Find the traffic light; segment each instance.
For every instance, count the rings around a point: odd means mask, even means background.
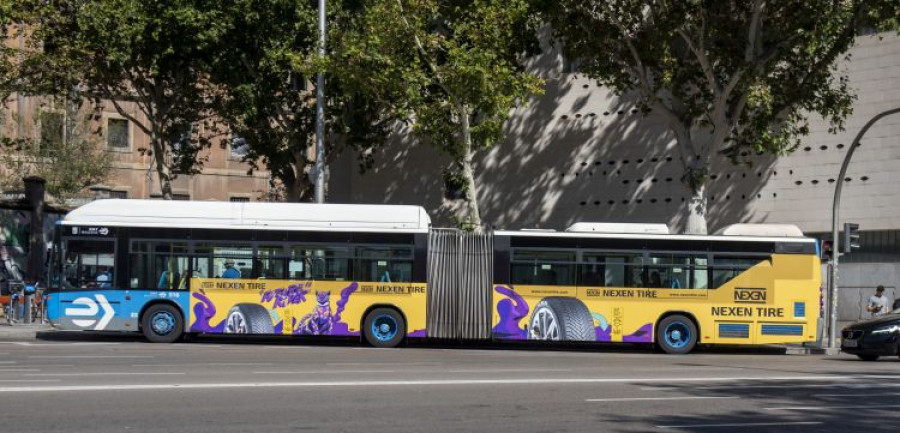
[[[860,248],[859,224],[851,223],[844,223],[843,240],[841,247],[842,253],[850,253],[854,250]]]

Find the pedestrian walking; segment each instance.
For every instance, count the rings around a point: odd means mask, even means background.
[[[884,289],[883,285],[878,285],[875,294],[869,298],[866,308],[866,311],[870,312],[873,317],[877,317],[889,312],[889,306],[890,304],[887,298],[884,294]]]

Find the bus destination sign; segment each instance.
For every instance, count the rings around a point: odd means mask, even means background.
[[[98,237],[107,237],[114,236],[114,232],[111,228],[107,227],[97,226],[90,226],[86,227],[82,226],[71,226],[69,232],[69,234],[73,236]]]

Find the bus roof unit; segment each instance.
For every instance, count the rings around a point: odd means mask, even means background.
[[[761,237],[804,237],[803,233],[797,225],[785,224],[733,224],[723,228],[718,234],[724,236],[738,236]]]
[[[572,225],[564,231],[574,233],[599,233],[622,234],[670,234],[669,228],[664,224],[645,224],[623,223],[602,223],[580,222]]]
[[[431,225],[430,218],[422,207],[403,205],[364,205],[250,202],[176,201],[121,199],[108,199],[91,202],[68,213],[61,224],[68,225],[208,228],[306,230],[329,230],[426,232]]]

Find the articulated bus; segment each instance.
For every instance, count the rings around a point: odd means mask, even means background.
[[[416,206],[99,200],[72,211],[57,226],[48,310],[51,323],[59,329],[140,332],[151,342],[173,342],[192,334],[244,334],[353,336],[379,347],[394,347],[407,339],[424,338],[470,340],[535,340],[656,344],[667,353],[687,353],[699,344],[765,344],[815,341],[819,308],[820,266],[815,241],[792,226],[737,224],[714,236],[670,234],[665,225],[578,223],[563,232],[530,230],[477,233],[433,228],[425,210]]]

